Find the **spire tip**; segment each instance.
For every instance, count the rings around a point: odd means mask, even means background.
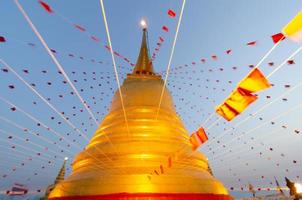
[[[140,23],[143,29],[142,39],[140,51],[135,67],[132,73],[132,74],[153,75],[155,74],[153,70],[152,61],[150,58],[149,54],[148,43],[148,38],[147,24],[146,20],[142,19]]]
[[[140,22],[141,28],[142,26],[143,31],[146,31],[147,29],[147,23],[145,19],[142,19]]]

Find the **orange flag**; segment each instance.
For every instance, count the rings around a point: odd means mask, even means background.
[[[266,78],[258,68],[254,68],[251,72],[247,77],[240,81],[239,85],[237,87],[223,103],[215,108],[216,112],[227,120],[230,121],[235,117],[245,110],[248,106],[256,100],[257,100],[257,96],[252,93],[258,92],[272,86]]]
[[[254,95],[241,89],[242,88],[237,88],[236,90],[232,92],[230,96],[226,99],[225,104],[232,108],[237,112],[240,113],[244,111],[248,106],[249,105],[257,99],[257,96]]]
[[[201,144],[205,143],[208,139],[208,137],[204,129],[202,127],[200,128],[190,136],[190,142],[192,145],[193,150],[196,150]]]
[[[252,103],[257,99],[257,96],[254,95],[240,88],[237,88],[236,90],[232,92],[230,96],[226,99],[224,103],[216,107],[216,112],[223,117],[228,121],[230,121],[242,112]]]
[[[240,88],[248,92],[252,93],[260,91],[270,87],[271,85],[264,75],[262,73],[258,68],[254,68],[250,74],[244,79],[239,83],[238,88]]]
[[[226,104],[224,103],[220,105],[215,108],[216,113],[217,113],[227,120],[228,121],[230,121],[238,115],[239,113],[235,110]]]

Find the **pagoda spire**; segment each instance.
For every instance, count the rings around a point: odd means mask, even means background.
[[[62,166],[56,178],[54,183],[55,185],[61,181],[63,181],[65,177],[66,162],[68,160],[65,158]]]
[[[153,69],[152,60],[151,60],[149,55],[148,40],[148,34],[147,27],[143,27],[143,32],[141,46],[140,51],[135,67],[133,71],[133,74],[153,75],[155,74]]]
[[[49,195],[54,188],[61,182],[64,181],[65,177],[66,163],[68,159],[67,156],[64,160],[63,164],[53,184],[49,185],[46,190],[45,193],[45,194],[44,198],[41,198],[41,200],[45,200],[48,199]]]

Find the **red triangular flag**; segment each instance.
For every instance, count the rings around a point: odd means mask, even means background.
[[[169,9],[168,12],[168,14],[169,16],[174,18],[176,15],[176,14],[173,10]]]
[[[289,60],[287,61],[288,65],[290,65],[295,64],[294,60]]]
[[[91,39],[97,42],[99,42],[99,40],[95,35],[94,37],[92,34]]]
[[[168,32],[169,32],[169,30],[167,26],[163,26],[162,29],[163,31]]]
[[[248,42],[247,44],[248,46],[252,46],[256,45],[256,41],[251,41],[253,42]]]
[[[230,49],[226,51],[226,54],[231,54],[232,50]]]
[[[5,37],[1,36],[0,37],[0,42],[6,42],[6,41]]]
[[[163,37],[159,37],[159,39],[161,43],[164,42],[164,38]]]
[[[74,24],[74,27],[83,32],[87,31],[86,30],[85,28],[77,24]]]
[[[40,5],[44,8],[45,11],[49,13],[53,13],[53,10],[52,9],[48,4],[41,0],[39,0]]]
[[[109,51],[111,51],[111,48],[107,45],[105,45],[105,48]]]
[[[285,39],[285,37],[282,33],[278,33],[271,36],[271,37],[274,43],[279,43],[277,42],[281,41]]]

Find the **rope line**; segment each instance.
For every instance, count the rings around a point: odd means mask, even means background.
[[[112,59],[115,76],[118,88],[120,98],[123,111],[125,123],[126,123],[127,133],[128,139],[130,135],[130,131],[129,129],[127,116],[124,104],[122,92],[120,83],[119,79],[118,70],[117,72],[116,62],[114,56],[114,51],[113,51],[111,39],[109,30],[107,20],[105,9],[104,5],[103,0],[98,1],[100,2],[102,13],[103,18],[106,31],[107,39],[109,46]]]
[[[60,71],[64,77],[81,102],[82,103],[89,114],[94,121],[97,126],[99,125],[99,124],[94,115],[87,104],[81,96],[76,88],[72,82],[69,78],[61,64],[58,61],[55,56],[51,51],[44,39],[35,26],[25,11],[21,5],[18,0],[14,0],[15,3],[22,14],[30,26],[33,31],[40,41],[55,64]]]
[[[285,92],[270,102],[269,102],[265,104],[259,109],[253,113],[249,116],[242,120],[232,127],[232,129],[238,128],[241,124],[245,123],[250,119],[254,117],[254,116],[262,111],[274,103],[279,99],[290,93],[301,86],[302,84],[302,82],[299,82],[297,85]],[[300,47],[280,64],[274,71],[270,73],[267,77],[268,78],[271,76],[284,66],[287,62],[289,60],[299,53],[302,49],[302,47]],[[226,133],[230,131],[231,130],[230,128],[226,130],[209,142],[212,142],[223,137]]]
[[[253,71],[254,69],[259,68],[259,67],[266,58],[272,53],[274,49],[278,46],[285,36],[283,36],[281,40],[280,40],[276,43],[275,43],[271,49],[266,52],[266,53],[255,66],[243,79],[247,78]]]
[[[163,86],[161,92],[161,93],[157,110],[156,117],[156,121],[158,118],[159,111],[161,106],[164,93],[166,89],[166,86],[169,74],[171,64],[177,39],[180,26],[182,19],[184,8],[185,8],[186,0],[183,0],[181,9],[176,30],[172,47],[171,52],[169,59],[168,66],[167,64],[166,74]]]

